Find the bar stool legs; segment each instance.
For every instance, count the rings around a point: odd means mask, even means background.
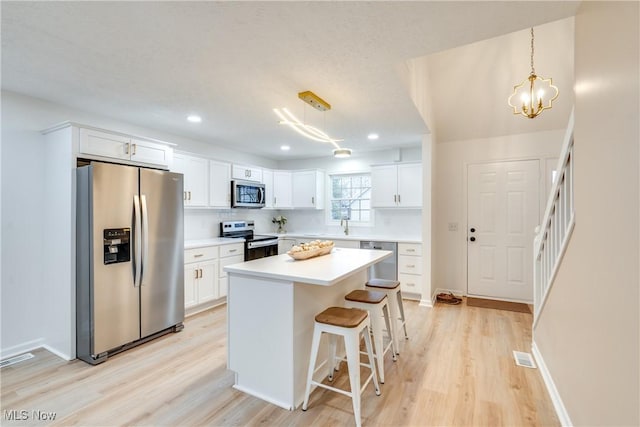
[[[380,383],[385,383],[384,360],[384,356],[388,350],[392,350],[392,359],[396,362],[396,350],[391,329],[388,299],[385,293],[381,292],[362,290],[354,290],[345,296],[345,307],[364,309],[368,311],[370,319],[373,338],[375,358],[378,369]],[[387,329],[389,340],[388,346],[384,347],[383,318]]]
[[[366,289],[383,292],[386,294],[390,302],[390,306],[392,333],[397,354],[399,354],[399,346],[398,337],[400,333],[400,328],[404,328],[404,333],[405,339],[408,339],[408,335],[406,327],[406,320],[399,281],[393,280],[371,278],[366,284]]]
[[[380,390],[377,378],[369,328],[370,324],[368,312],[363,310],[340,307],[331,307],[316,316],[315,321],[305,394],[302,410],[307,410],[312,385],[328,389],[343,394],[352,398],[354,414],[357,426],[361,427],[361,391],[372,381],[375,389],[376,395],[380,395]],[[313,375],[322,368],[322,364],[316,369],[317,356],[322,333],[330,334],[328,363],[329,367],[329,378],[332,379],[336,359],[335,354],[337,336],[342,336],[345,342],[345,346],[350,380],[351,392],[317,382],[313,379]],[[368,364],[361,364],[360,359],[359,342],[363,334],[368,357]],[[361,365],[371,368],[371,373],[361,387],[360,370]]]

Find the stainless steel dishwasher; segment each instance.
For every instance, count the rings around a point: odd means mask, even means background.
[[[369,268],[369,278],[375,278],[393,280],[397,280],[397,242],[368,241],[360,241],[360,249],[387,250],[393,252],[393,255],[375,264]]]

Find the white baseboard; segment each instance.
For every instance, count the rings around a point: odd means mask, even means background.
[[[433,308],[433,301],[430,299],[420,299],[419,305],[420,307]]]
[[[4,349],[0,349],[0,359],[3,360],[17,355],[37,349],[43,347],[44,342],[43,338],[33,340],[29,341]]]
[[[535,359],[554,407],[557,415],[562,426],[567,426],[569,427],[573,425],[571,421],[568,413],[563,403],[559,393],[548,370],[543,358],[534,340],[532,342],[532,353]]]
[[[0,351],[0,360],[2,360],[41,348],[42,348],[59,357],[65,360],[69,361],[75,359],[75,355],[70,355],[64,352],[54,348],[46,344],[45,343],[43,337],[38,339],[29,341]]]
[[[70,361],[76,359],[75,355],[72,356],[56,349],[44,343],[41,347],[55,355],[65,360]]]

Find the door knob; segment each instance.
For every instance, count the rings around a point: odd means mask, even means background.
[[[476,229],[472,227],[470,230],[471,233],[472,231],[472,233],[476,231]]]
[[[472,242],[473,242],[477,239],[476,238],[472,236],[469,240]]]

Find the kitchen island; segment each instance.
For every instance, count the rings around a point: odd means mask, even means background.
[[[235,372],[235,388],[286,409],[293,410],[302,403],[304,393],[315,315],[330,306],[344,306],[344,296],[352,290],[363,288],[367,280],[367,268],[393,254],[389,251],[334,248],[330,254],[305,260],[294,260],[284,254],[226,266],[229,278],[228,305],[228,368]],[[324,354],[320,353],[318,360],[324,360]]]

